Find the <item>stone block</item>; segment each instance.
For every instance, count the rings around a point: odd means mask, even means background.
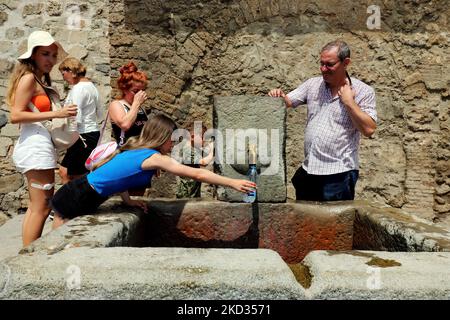
[[[240,8],[243,15],[245,19],[247,24],[249,24],[253,22],[255,20],[251,12],[249,5],[246,0],[244,0],[239,2]]]
[[[0,12],[0,26],[2,26],[8,19],[8,14],[5,12]]]
[[[15,40],[20,38],[24,36],[24,31],[21,29],[17,27],[13,27],[6,30],[5,35],[7,39],[11,40]]]
[[[6,51],[11,50],[13,43],[12,41],[0,41],[0,51],[3,52],[8,52]]]
[[[270,9],[272,17],[273,16],[278,16],[280,12],[279,3],[279,1],[277,0],[269,0],[270,4]]]
[[[6,113],[4,112],[0,112],[0,128],[4,127],[8,122],[8,118]]]
[[[0,137],[0,157],[4,157],[8,155],[8,150],[12,147],[13,143],[12,139],[5,137]]]
[[[156,93],[156,98],[158,98],[165,102],[170,103],[174,102],[175,100],[175,96],[172,95],[162,91],[163,90],[157,90]]]
[[[108,202],[102,205],[97,214],[93,216],[88,215],[76,218],[71,220],[56,230],[44,236],[33,242],[27,247],[22,249],[21,253],[41,252],[51,254],[71,248],[80,246],[92,248],[99,247],[128,246],[133,246],[141,241],[142,231],[139,224],[141,214],[135,210],[122,206],[115,200],[108,200]]]
[[[18,6],[20,2],[19,0],[2,0],[2,4],[3,4],[11,10],[13,10],[17,9]]]
[[[237,25],[237,26],[242,27],[246,26],[246,23],[244,15],[241,10],[241,7],[238,5],[231,5],[230,8],[230,10],[235,21]]]
[[[0,193],[5,193],[14,192],[21,187],[23,183],[23,179],[21,174],[17,173],[16,174],[8,175],[4,175],[0,176]]]
[[[261,19],[263,16],[261,12],[259,0],[246,0],[248,4],[249,8],[254,20],[256,21]]]
[[[22,16],[25,17],[29,15],[36,15],[41,14],[44,7],[44,4],[42,3],[37,3],[35,4],[26,4],[23,9]]]
[[[43,19],[40,17],[39,17],[32,19],[28,20],[25,24],[25,26],[32,28],[42,28],[43,24]]]
[[[19,125],[7,123],[2,129],[1,128],[0,135],[7,137],[18,137],[19,135],[19,130],[18,126]]]
[[[256,144],[258,159],[257,167],[259,171],[258,188],[258,202],[284,202],[286,198],[286,179],[285,174],[286,168],[284,156],[285,142],[285,126],[286,110],[282,100],[269,97],[247,96],[236,96],[220,97],[216,96],[214,100],[214,127],[222,136],[216,138],[216,167],[219,174],[229,177],[245,179],[248,168],[248,160],[247,153],[248,149],[247,140],[251,143]],[[218,200],[241,202],[244,195],[228,188],[218,187]]]
[[[169,75],[164,79],[163,83],[162,88],[163,91],[170,94],[170,95],[177,96],[181,94],[183,86],[184,86],[185,82],[182,80],[174,76]]]
[[[63,13],[62,6],[60,1],[51,0],[46,2],[46,12],[47,12],[49,16],[58,16],[62,14]]]
[[[284,299],[305,299],[304,290],[296,281],[293,274],[277,253],[270,250],[243,249],[241,250],[227,249],[167,248],[121,248],[74,248],[51,255],[21,255],[0,263],[0,298],[5,299],[142,299],[193,299],[197,300],[210,299],[257,299],[261,300]],[[81,277],[77,279],[71,276],[69,281],[68,275],[77,275]]]
[[[67,51],[70,55],[71,56],[76,58],[80,60],[84,59],[88,54],[88,52],[85,48],[84,46],[76,45],[67,50]],[[76,41],[75,43],[77,43]]]
[[[323,251],[312,251],[302,263],[310,268],[312,279],[311,287],[307,291],[307,296],[313,299],[354,299],[363,300],[372,299],[395,300],[417,300],[430,299],[447,300],[450,296],[450,253],[444,252],[438,254],[425,252],[416,253],[398,252],[354,251],[347,252]]]
[[[205,41],[205,40],[202,39],[198,33],[194,33],[188,38],[197,46],[197,48],[198,46],[203,53],[206,49],[207,45]]]

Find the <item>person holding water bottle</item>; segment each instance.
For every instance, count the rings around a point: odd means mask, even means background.
[[[11,111],[10,116],[11,123],[20,125],[20,135],[14,147],[13,156],[13,161],[18,171],[26,177],[29,196],[29,203],[22,225],[22,234],[23,246],[26,246],[41,236],[44,224],[49,214],[50,210],[47,200],[53,196],[55,175],[54,170],[57,166],[57,154],[49,132],[42,122],[56,118],[66,118],[76,116],[77,112],[77,107],[73,105],[64,107],[58,110],[52,110],[51,102],[42,85],[51,86],[50,73],[55,64],[59,63],[67,54],[62,47],[48,32],[39,30],[31,33],[28,38],[27,51],[19,57],[11,77],[6,99]]]
[[[65,105],[69,105],[73,104],[77,105],[79,111],[76,117],[69,118],[69,129],[79,132],[80,137],[75,144],[68,149],[59,169],[59,173],[64,184],[89,172],[85,167],[85,162],[91,152],[96,146],[100,135],[98,123],[102,116],[102,111],[100,102],[99,93],[95,86],[90,79],[86,77],[86,68],[78,59],[70,57],[66,59],[60,64],[59,69],[64,79],[69,85],[73,85],[65,101]]]

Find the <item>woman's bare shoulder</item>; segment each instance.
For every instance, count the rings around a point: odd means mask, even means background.
[[[36,80],[33,74],[34,73],[25,73],[20,79],[18,85],[18,89],[21,90],[26,90],[28,91],[32,89],[34,91],[36,88]]]

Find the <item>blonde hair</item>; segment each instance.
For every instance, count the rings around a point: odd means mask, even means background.
[[[93,170],[94,170],[112,159],[116,155],[124,151],[130,150],[141,149],[145,148],[158,150],[168,139],[170,139],[173,132],[177,127],[174,121],[165,115],[159,114],[161,115],[156,115],[146,122],[139,136],[129,138],[127,142],[113,153],[102,161],[95,165]]]
[[[15,92],[17,88],[18,84],[20,80],[24,75],[29,73],[36,74],[36,66],[34,61],[30,58],[26,59],[20,60],[15,66],[9,81],[9,84],[6,97],[6,103],[11,107],[13,106],[15,98]],[[46,85],[51,86],[51,80],[49,74],[45,73],[44,76],[44,80]]]
[[[65,70],[67,71],[71,71],[72,73],[78,77],[84,77],[86,74],[86,68],[78,59],[71,57],[69,57],[62,61],[60,65],[59,66],[59,70],[61,71]]]

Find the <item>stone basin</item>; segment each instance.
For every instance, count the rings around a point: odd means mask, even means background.
[[[16,256],[0,261],[0,298],[9,299],[232,299],[448,299],[450,292],[450,232],[406,212],[361,201],[334,203],[319,203],[297,202],[278,204],[259,203],[255,204],[226,203],[217,201],[193,201],[160,199],[149,202],[148,215],[121,205],[112,199],[101,207],[99,215],[76,218],[34,242]],[[71,281],[77,276],[80,283]]]
[[[295,202],[278,204],[262,203],[249,204],[208,201],[161,200],[149,202],[149,214],[143,216],[143,234],[137,246],[160,247],[236,248],[262,248],[275,250],[288,263],[300,263],[308,253],[314,250],[335,250],[339,251],[352,250],[394,251],[449,251],[450,247],[449,239],[439,228],[435,228],[424,221],[399,210],[388,208],[382,209],[364,202],[353,201],[329,203]]]

